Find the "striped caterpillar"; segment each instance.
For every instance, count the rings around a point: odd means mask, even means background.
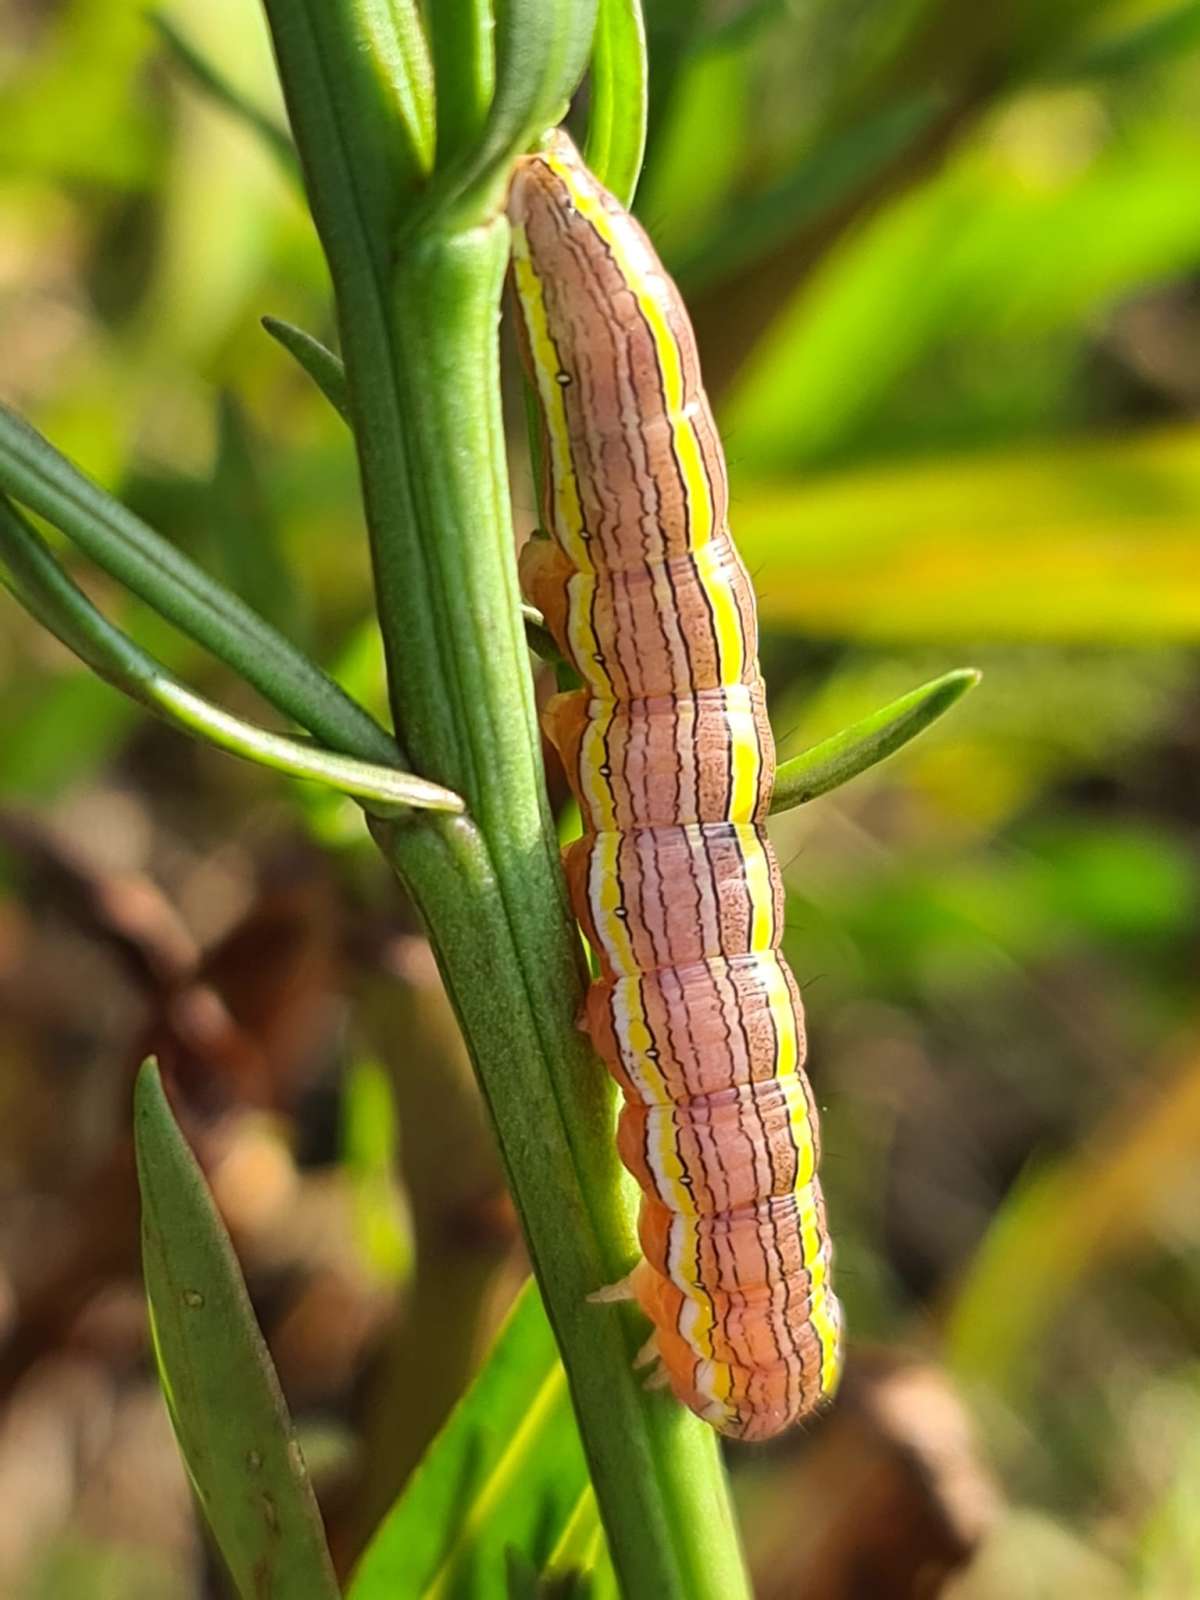
[[[586,1001],[586,1028],[624,1094],[618,1150],[643,1191],[638,1232],[644,1256],[627,1279],[597,1298],[636,1298],[656,1327],[644,1353],[681,1401],[724,1433],[744,1439],[766,1439],[810,1411],[835,1388],[840,1371],[841,1311],[830,1285],[831,1250],[816,1170],[819,1148],[816,1109],[804,1071],[804,1028],[797,986],[780,953],[784,891],[765,828],[776,763],[758,662],[753,589],[728,532],[725,463],[699,372],[694,336],[681,299],[641,228],[588,171],[561,131],[518,165],[509,200],[519,335],[538,402],[543,449],[543,526],[522,552],[521,583],[585,685],[551,700],[543,718],[579,803],[585,832],[564,857],[573,909],[600,962]]]

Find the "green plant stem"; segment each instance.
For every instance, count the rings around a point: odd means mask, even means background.
[[[601,1317],[586,1296],[626,1271],[636,1254],[630,1211],[612,1140],[611,1089],[572,1020],[582,995],[578,940],[565,903],[553,830],[545,806],[537,735],[514,567],[500,410],[496,321],[507,248],[507,224],[498,219],[465,235],[423,237],[400,262],[392,312],[399,397],[417,502],[424,604],[437,619],[438,683],[453,708],[427,760],[452,765],[478,827],[477,848],[451,865],[429,847],[429,830],[393,835],[391,855],[430,926],[445,978],[489,1102],[544,1299],[564,1360],[615,1562],[630,1596],[737,1596],[743,1581],[713,1435],[669,1399],[647,1396],[628,1365],[639,1336],[635,1318]],[[396,678],[407,689],[431,664],[413,658]],[[406,695],[395,707],[399,725],[410,728]],[[494,999],[505,995],[502,1021]],[[407,635],[404,619],[391,637]]]

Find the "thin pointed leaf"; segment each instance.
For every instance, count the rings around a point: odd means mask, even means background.
[[[595,32],[596,0],[558,0],[550,7],[542,0],[508,0],[498,19],[495,92],[481,136],[465,161],[449,170],[435,197],[440,205],[462,203],[464,210],[489,213],[495,204],[494,185],[506,177],[510,162],[543,130],[561,118],[584,71]]]
[[[289,1600],[337,1600],[338,1593],[317,1505],[273,1366],[253,1313],[238,1263],[198,1166],[171,1113],[153,1060],[143,1063],[135,1091],[134,1125],[142,1214],[143,1269],[160,1378],[176,1435],[201,1505],[243,1600],[286,1595]]]
[[[425,178],[433,168],[435,146],[434,81],[432,63],[416,0],[350,0],[349,11],[357,17],[362,39],[374,61],[378,74],[389,90],[404,133],[415,174]]]
[[[591,97],[585,161],[604,185],[628,208],[632,205],[645,147],[648,109],[646,36],[640,0],[599,0],[595,35],[590,69]]]
[[[492,0],[440,0],[428,10],[430,41],[436,86],[437,130],[437,158],[440,165],[461,157],[479,136],[485,124],[495,87],[495,20]]]
[[[372,815],[394,815],[397,809],[417,808],[462,813],[463,801],[452,792],[407,773],[354,760],[258,727],[219,707],[185,686],[154,658],[103,616],[56,563],[45,544],[4,497],[0,497],[0,579],[36,618],[105,679],[178,728],[226,752],[293,777],[316,781],[357,798]]]
[[[202,92],[250,128],[270,151],[291,181],[300,184],[301,176],[297,152],[288,132],[263,110],[253,104],[237,89],[189,42],[165,13],[151,10],[147,19],[157,31],[178,68]]]
[[[924,685],[779,766],[771,809],[775,813],[793,808],[838,787],[887,758],[927,728],[981,679],[976,669],[956,669]]]
[[[256,613],[81,472],[23,420],[0,405],[0,488],[60,529],[95,562],[185,633],[239,673],[271,703],[330,747],[364,760],[388,763],[403,759],[395,740],[308,657]]]
[[[445,1600],[468,1593],[475,1600],[506,1600],[506,1551],[510,1549],[540,1571],[569,1522],[588,1481],[565,1378],[537,1289],[531,1280],[518,1299],[485,1364],[367,1548],[349,1590],[350,1600]]]
[[[264,330],[291,355],[343,419],[352,426],[344,365],[336,354],[307,332],[283,320],[270,316],[263,316],[261,322]]]

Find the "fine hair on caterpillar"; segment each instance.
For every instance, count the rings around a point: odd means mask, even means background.
[[[831,1248],[817,1171],[820,1129],[804,1066],[805,1038],[799,988],[780,951],[785,908],[780,868],[765,832],[776,761],[759,668],[754,590],[729,533],[725,461],[701,380],[695,341],[682,301],[641,227],[589,173],[566,135],[557,132],[518,165],[509,197],[519,341],[538,404],[542,441],[541,526],[521,555],[522,585],[584,686],[550,701],[542,717],[580,807],[584,833],[563,860],[573,908],[599,964],[584,1007],[588,1033],[625,1096],[617,1134],[620,1156],[643,1190],[638,1230],[644,1259],[599,1299],[635,1298],[655,1326],[643,1354],[681,1401],[728,1436],[762,1440],[809,1414],[834,1391],[841,1371],[841,1312],[830,1282]]]

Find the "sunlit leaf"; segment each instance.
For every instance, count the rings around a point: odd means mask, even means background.
[[[436,1440],[364,1554],[351,1585],[350,1600],[392,1600],[400,1594],[412,1600],[507,1600],[507,1551],[511,1549],[539,1572],[554,1552],[587,1487],[588,1479],[563,1373],[537,1289],[530,1282],[504,1326],[482,1370]]]

